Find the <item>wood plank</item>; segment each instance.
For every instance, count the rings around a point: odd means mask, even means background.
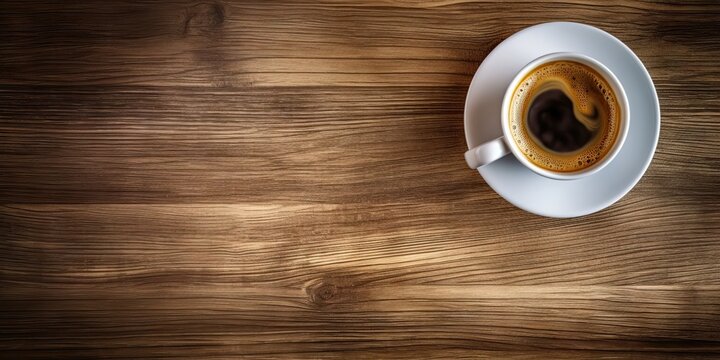
[[[438,286],[416,285],[361,286],[329,282],[315,282],[301,288],[253,287],[246,284],[200,285],[158,288],[154,283],[128,289],[86,285],[38,288],[17,286],[0,294],[0,307],[6,319],[0,326],[3,336],[0,343],[18,348],[34,348],[40,351],[67,349],[82,354],[106,354],[113,357],[157,355],[185,357],[186,347],[191,343],[196,355],[208,352],[214,355],[275,353],[279,350],[300,353],[342,349],[364,351],[401,349],[416,346],[448,347],[479,350],[518,351],[555,349],[672,352],[681,351],[720,352],[720,287],[683,285],[611,287],[597,286],[492,286],[484,285]],[[54,296],[55,291],[62,291],[63,297]]]
[[[289,147],[284,153],[302,152],[322,153],[342,147],[349,151],[359,148],[366,154],[384,150],[380,155],[387,156],[389,142],[405,151],[409,143],[433,146],[438,139],[444,140],[446,146],[465,146],[462,124],[466,87],[419,88],[407,87],[329,87],[224,89],[97,86],[72,87],[56,86],[0,86],[0,103],[4,104],[0,119],[0,155],[25,155],[95,157],[109,156],[154,157],[183,156],[270,156],[286,143]],[[715,124],[720,111],[720,99],[703,89],[681,89],[676,85],[660,83],[657,87],[662,99],[662,129],[660,151],[677,152],[681,149],[711,154],[714,141],[720,134]]]
[[[515,211],[512,221],[498,222],[493,213],[511,211],[480,205],[475,201],[340,205],[307,204],[149,205],[12,205],[0,207],[0,231],[6,235],[0,246],[0,283],[10,286],[16,283],[51,284],[106,284],[110,286],[128,286],[134,284],[277,284],[296,287],[320,279],[331,279],[359,286],[370,284],[450,284],[539,285],[546,284],[623,285],[720,284],[720,220],[720,212],[716,203],[693,204],[679,196],[628,202],[600,215],[571,220],[542,218]]]
[[[551,350],[502,351],[475,349],[443,348],[439,349],[435,346],[416,346],[396,347],[386,350],[353,350],[339,351],[331,350],[315,352],[274,353],[254,354],[248,355],[234,346],[214,346],[193,346],[193,354],[199,354],[205,359],[235,359],[239,358],[253,360],[282,359],[372,359],[418,359],[418,354],[422,354],[424,358],[441,359],[485,359],[530,360],[551,358],[559,360],[580,359],[621,360],[625,359],[638,360],[713,360],[717,359],[717,353],[706,352],[606,351]],[[140,349],[114,348],[99,351],[92,349],[63,349],[62,354],[74,358],[89,358],[100,355],[104,358],[123,358],[140,356],[145,359],[168,358],[166,357],[194,359],[187,349],[179,347],[144,347]],[[44,359],[57,355],[57,351],[44,349],[29,351],[7,351],[4,353],[10,357],[28,359]]]
[[[4,174],[0,181],[0,200],[5,203],[157,203],[161,204],[174,203],[304,202],[337,204],[344,203],[368,204],[373,203],[418,202],[433,196],[435,201],[448,203],[474,199],[476,207],[480,202],[490,199],[488,205],[499,206],[515,215],[522,213],[495,201],[500,198],[473,172],[464,168],[463,160],[457,159],[420,168],[406,162],[404,158],[394,162],[386,158],[359,163],[364,167],[352,167],[340,159],[328,164],[321,164],[312,159],[309,163],[293,162],[291,166],[274,165],[269,167],[267,159],[229,158],[118,158],[114,157],[49,159],[30,156],[1,156]],[[660,204],[668,204],[679,196],[688,207],[701,209],[711,214],[716,214],[718,201],[718,168],[710,168],[718,161],[699,158],[695,164],[685,164],[683,155],[667,156],[657,153],[656,162],[678,159],[669,165],[671,171],[661,172],[658,165],[651,169],[633,191],[642,196],[637,201],[658,196]],[[630,202],[627,197],[620,202]]]
[[[0,42],[0,73],[4,84],[124,84],[218,86],[222,87],[336,85],[357,86],[410,85],[414,86],[467,85],[479,63],[496,44],[521,28],[547,21],[577,21],[597,26],[615,34],[638,52],[657,80],[677,84],[691,82],[697,86],[719,86],[720,77],[713,65],[720,52],[720,35],[715,31],[720,8],[717,2],[669,3],[662,4],[609,1],[598,7],[583,1],[552,1],[522,4],[522,12],[509,3],[463,1],[376,1],[365,3],[325,2],[220,2],[168,1],[150,4],[136,1],[109,2],[94,0],[69,5],[50,1],[1,2],[0,17],[5,41]],[[688,52],[693,52],[693,59],[687,59]]]
[[[451,147],[465,146],[462,126],[466,87],[447,87],[434,89],[401,87],[377,88],[354,88],[332,87],[226,89],[135,87],[7,87],[0,87],[0,100],[4,110],[0,115],[0,155],[17,155],[98,157],[109,156],[149,157],[192,156],[254,158],[291,157],[277,165],[289,165],[303,156],[325,162],[346,156],[363,162],[366,158],[389,156],[397,157],[402,150],[404,158],[414,158],[425,146],[430,154]],[[389,144],[398,146],[396,151]]]
[[[437,201],[484,200],[497,198],[474,172],[467,169],[461,154],[466,150],[461,122],[465,88],[424,89],[414,88],[303,88],[301,92],[286,88],[204,91],[192,88],[155,89],[147,88],[105,88],[100,93],[92,88],[43,88],[35,89],[6,87],[0,96],[7,109],[0,116],[0,203],[103,203],[278,202],[349,203],[417,201],[431,197]],[[654,163],[636,190],[650,196],[670,197],[681,194],[702,203],[720,203],[720,162],[715,147],[720,131],[715,125],[720,103],[696,93],[671,92],[679,98],[666,101],[661,138]],[[36,110],[35,103],[46,104]]]

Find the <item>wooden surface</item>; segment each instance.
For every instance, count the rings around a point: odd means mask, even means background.
[[[649,358],[720,358],[720,34],[720,3],[590,1],[504,3],[452,1],[289,2],[99,1],[2,1],[0,12],[0,358],[273,358]],[[605,211],[581,218],[561,220],[530,215],[508,204],[465,166],[462,112],[465,92],[476,68],[495,45],[523,27],[550,20],[579,21],[597,26],[621,38],[644,61],[656,84],[663,115],[660,142],[650,170],[630,194]]]

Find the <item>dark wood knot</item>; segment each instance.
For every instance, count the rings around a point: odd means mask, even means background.
[[[183,32],[184,35],[201,35],[211,33],[218,30],[222,27],[226,17],[224,5],[218,3],[202,3],[193,6],[187,9],[185,17]]]
[[[330,284],[324,284],[314,291],[316,299],[321,301],[326,302],[330,300],[337,294],[338,290],[337,286]]]
[[[307,288],[307,292],[310,300],[313,304],[320,305],[324,305],[332,302],[333,298],[337,296],[339,290],[337,286],[334,284],[321,281],[321,282],[311,285]]]
[[[308,295],[308,301],[315,306],[322,307],[351,302],[355,299],[355,287],[350,278],[342,276],[328,276],[309,283],[305,289]]]

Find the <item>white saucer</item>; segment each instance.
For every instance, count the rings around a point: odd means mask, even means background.
[[[660,128],[660,111],[658,98],[649,74],[637,56],[623,43],[611,35],[592,26],[567,22],[552,22],[529,27],[512,35],[496,47],[485,59],[474,76],[468,92],[465,107],[465,132],[468,149],[503,135],[500,122],[501,105],[505,90],[516,73],[525,65],[539,56],[555,52],[578,52],[594,58],[609,68],[622,83],[630,104],[630,127],[626,141],[615,159],[596,174],[577,180],[554,180],[538,175],[525,167],[512,155],[480,168],[479,172],[490,187],[512,204],[529,212],[548,217],[575,217],[597,212],[613,204],[630,191],[640,179],[650,164],[658,141]]]

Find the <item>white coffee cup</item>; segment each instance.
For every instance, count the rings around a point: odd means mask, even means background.
[[[470,168],[475,169],[497,160],[511,153],[525,166],[539,174],[553,179],[568,180],[575,179],[593,174],[605,167],[619,152],[626,138],[629,127],[630,117],[628,101],[624,90],[619,81],[609,69],[594,59],[578,53],[561,52],[544,55],[530,62],[521,69],[510,83],[504,95],[500,120],[504,136],[485,143],[468,150],[465,154],[465,158]],[[607,82],[616,96],[620,109],[621,118],[618,136],[612,148],[602,159],[591,166],[574,172],[558,172],[542,168],[529,161],[517,146],[513,138],[510,129],[509,115],[511,102],[514,91],[519,84],[529,73],[545,63],[561,60],[579,62],[597,71]]]

